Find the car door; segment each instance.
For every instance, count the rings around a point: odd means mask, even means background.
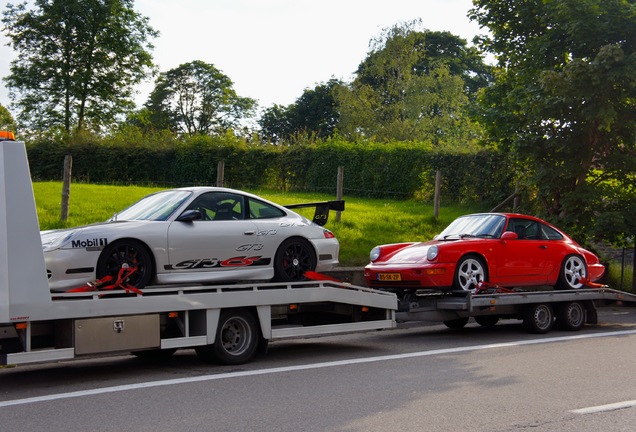
[[[262,255],[269,258],[273,261],[278,248],[288,235],[290,224],[286,219],[287,215],[284,211],[266,202],[250,197],[248,200],[249,218],[256,224],[258,235],[258,239],[257,243]]]
[[[165,270],[171,272],[200,272],[236,270],[240,268],[248,269],[270,264],[262,260],[262,254],[258,245],[258,234],[256,225],[250,220],[245,218],[245,197],[239,194],[224,192],[207,192],[196,198],[184,211],[195,210],[200,211],[201,219],[188,222],[175,221],[170,226],[168,232],[168,242],[169,266]]]
[[[541,224],[535,220],[519,218],[510,218],[506,230],[517,233],[518,239],[507,240],[499,250],[497,273],[500,283],[509,284],[543,284],[547,281],[546,269],[551,252],[541,234]]]

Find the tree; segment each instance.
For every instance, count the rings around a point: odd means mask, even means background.
[[[339,115],[333,91],[336,86],[343,85],[340,80],[333,78],[327,82],[316,85],[314,89],[305,89],[302,95],[292,104],[287,107],[276,105],[265,110],[258,122],[261,128],[261,135],[274,142],[278,142],[283,139],[287,139],[295,135],[305,134],[320,138],[327,138],[333,135],[339,120]]]
[[[212,64],[208,64],[201,61],[195,61],[183,64],[176,68],[160,74],[145,106],[151,111],[151,120],[157,129],[166,128],[183,135],[208,134],[221,134],[231,129],[240,127],[241,120],[252,116],[256,103],[254,99],[238,96],[232,87],[234,83]]]
[[[8,5],[3,14],[5,32],[18,56],[11,64],[11,74],[5,78],[12,100],[19,110],[18,120],[29,128],[37,130],[60,127],[68,133],[84,129],[98,130],[112,123],[118,116],[135,106],[132,99],[134,86],[147,77],[153,67],[149,40],[159,34],[148,25],[148,19],[134,12],[131,0],[34,0],[32,10],[27,10],[27,3]]]
[[[475,50],[465,48],[466,42],[445,32],[439,33],[417,30],[419,20],[387,28],[370,44],[371,50],[359,67],[352,85],[337,88],[336,97],[341,115],[339,130],[344,136],[374,138],[381,141],[396,140],[405,141],[428,140],[438,145],[463,146],[474,140],[477,130],[468,115],[469,91],[465,79],[473,79],[479,75],[466,66],[472,62],[481,62],[480,71],[488,71]],[[454,58],[459,52],[464,60],[458,61]],[[476,87],[477,79],[471,86]]]
[[[10,131],[15,132],[16,128],[15,122],[11,114],[7,108],[1,105],[0,106],[0,130],[6,131]]]
[[[607,239],[617,240],[635,234],[636,226],[632,213],[635,200],[636,160],[636,49],[636,8],[632,0],[528,0],[512,3],[506,0],[475,0],[472,18],[490,29],[491,35],[481,40],[484,48],[495,54],[499,62],[495,86],[487,89],[482,100],[484,122],[491,140],[511,155],[520,168],[520,174],[536,197],[536,211],[568,228],[581,239],[599,232],[597,223],[605,212],[612,213],[614,221],[612,230],[600,233]]]

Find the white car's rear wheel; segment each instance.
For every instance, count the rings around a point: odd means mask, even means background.
[[[284,241],[280,246],[275,256],[274,262],[275,278],[276,281],[289,282],[305,280],[305,272],[315,270],[317,264],[316,255],[311,245],[307,240],[300,238],[291,238]]]

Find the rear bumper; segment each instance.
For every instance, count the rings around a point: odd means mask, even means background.
[[[590,281],[594,282],[600,279],[603,275],[605,271],[605,267],[603,264],[597,263],[599,264],[594,264],[588,265],[588,277]]]

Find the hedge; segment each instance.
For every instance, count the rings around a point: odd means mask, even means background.
[[[68,154],[73,156],[72,181],[107,184],[151,184],[169,187],[192,185],[214,185],[216,181],[218,161],[224,161],[224,186],[240,189],[267,188],[271,189],[335,193],[338,166],[344,166],[344,190],[346,195],[355,196],[433,199],[435,172],[441,169],[445,201],[462,202],[500,202],[514,190],[512,174],[508,160],[502,153],[492,150],[484,150],[469,153],[458,151],[432,149],[427,143],[351,143],[338,139],[287,146],[252,144],[243,139],[231,135],[223,137],[198,136],[181,141],[168,136],[151,140],[143,137],[91,138],[76,141],[70,145],[56,140],[41,140],[26,144],[33,180],[61,180],[64,157]]]

